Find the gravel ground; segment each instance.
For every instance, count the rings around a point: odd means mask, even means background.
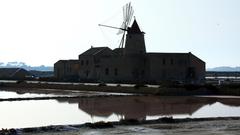
[[[33,135],[31,134],[38,135],[141,135],[145,134],[152,135],[177,135],[181,134],[188,135],[197,135],[195,134],[202,135],[240,135],[240,121],[239,119],[237,120],[219,120],[197,121],[192,122],[172,123],[166,123],[152,124],[148,124],[129,126],[126,125],[116,126],[114,128],[94,129],[85,127],[72,129],[67,131],[52,131],[48,132],[28,133],[21,133],[24,135]]]

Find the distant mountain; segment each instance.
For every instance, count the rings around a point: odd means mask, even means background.
[[[49,66],[43,66],[45,65],[37,66],[32,66],[28,65],[23,62],[10,62],[6,63],[0,62],[0,68],[23,68],[27,70],[31,70],[42,71],[53,71],[53,67]]]
[[[224,66],[220,66],[222,67],[208,68],[207,71],[220,71],[233,72],[235,71],[240,72],[240,67],[232,67]]]
[[[28,65],[23,62],[10,62],[6,63],[0,62],[0,68],[23,68],[27,70],[42,71],[53,71],[53,67],[51,66],[46,66],[42,65],[38,66],[32,66]],[[205,70],[210,71],[220,71],[233,72],[235,71],[240,72],[240,67],[235,67],[223,66],[219,66],[221,67],[208,68]]]

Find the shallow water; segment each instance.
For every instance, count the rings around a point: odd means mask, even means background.
[[[166,116],[172,116],[176,118],[183,118],[190,117],[194,118],[209,117],[217,117],[240,116],[240,97],[168,97],[146,96],[122,96],[120,97],[97,97],[73,99],[55,100],[41,100],[19,101],[11,101],[13,102],[6,101],[0,102],[0,128],[11,128],[34,127],[52,125],[75,124],[80,124],[88,122],[107,121],[117,121],[121,119],[137,119],[141,120],[146,119],[155,119]],[[48,94],[18,94],[14,92],[0,92],[0,98],[26,97],[49,96]]]
[[[52,94],[40,94],[26,93],[19,93],[8,91],[0,91],[0,99],[15,98],[23,98],[38,97],[49,97],[58,96],[60,95]]]
[[[93,122],[96,120],[108,120],[104,118],[94,118],[94,120],[91,116],[84,112],[78,109],[78,104],[60,103],[58,101],[54,100],[43,100],[41,101],[27,101],[5,102],[0,102],[1,111],[0,122],[0,127],[3,128],[11,128],[30,127],[34,127],[50,125],[74,124],[89,122]]]

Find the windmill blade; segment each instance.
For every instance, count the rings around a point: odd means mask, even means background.
[[[131,4],[132,3],[127,3],[123,8],[123,21],[121,27],[122,29],[119,30],[117,34],[122,34],[122,38],[120,43],[119,48],[123,48],[124,47],[125,39],[126,32],[128,29],[129,23],[130,23],[134,12],[132,7]]]
[[[126,22],[128,22],[129,12],[129,4],[130,3],[126,4],[125,9],[125,17],[124,22],[128,23]]]
[[[121,29],[119,30],[117,34],[122,34],[122,38],[120,44],[120,46],[118,47],[123,48],[124,46],[124,44],[126,32],[133,16],[134,11],[133,10],[132,5],[131,7],[131,3],[127,3],[124,7],[123,5],[123,21],[121,25]]]
[[[126,15],[126,9],[124,5],[123,10],[123,24],[125,21],[127,16]]]
[[[117,35],[124,33],[124,30],[121,30],[125,28],[125,23],[123,22],[120,28],[123,28],[118,30],[120,31],[117,32]]]
[[[124,15],[123,21],[125,21],[125,23],[128,17],[129,7],[129,3],[127,3],[123,8],[123,17]]]
[[[125,15],[126,17],[124,21],[125,21],[127,26],[128,26],[131,21],[132,17],[134,12],[132,7],[131,4],[132,3],[128,3],[125,8],[126,8],[126,14]]]
[[[131,6],[128,18],[128,25],[130,23],[133,16],[134,11],[132,7],[133,6]]]
[[[123,8],[123,22],[125,22],[127,26],[126,27],[128,26],[129,22],[130,22],[133,15],[133,9],[131,5],[131,3],[127,3]]]
[[[122,28],[122,29],[119,30],[117,34],[121,34],[125,32],[123,31],[126,30],[127,30],[129,23],[133,13],[132,11],[133,11],[130,3],[128,3],[124,6],[123,7],[123,21],[120,28]],[[121,30],[123,29],[124,29],[125,30]]]
[[[130,2],[127,6],[127,15],[126,22],[130,22],[129,21],[131,10],[131,4]]]
[[[129,14],[126,21],[126,22],[127,27],[130,23],[132,19],[133,15],[133,11],[132,9],[129,13]]]

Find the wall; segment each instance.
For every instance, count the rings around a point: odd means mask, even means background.
[[[191,65],[189,66],[194,67],[195,73],[195,79],[194,77],[195,82],[193,83],[204,83],[205,81],[205,73],[206,71],[205,66],[205,62],[200,59],[194,55],[190,53],[190,59]]]
[[[154,82],[171,81],[183,81],[184,83],[186,76],[186,71],[188,67],[189,63],[189,61],[186,53],[149,53],[148,55],[148,59],[150,66],[150,77],[149,79]]]
[[[115,56],[107,58],[102,58],[101,61],[101,66],[99,69],[99,79],[104,81],[119,82],[140,82],[144,80],[146,80],[147,75],[146,64],[145,56],[143,55],[133,55],[131,56]],[[108,72],[106,75],[106,70],[108,70]],[[116,72],[117,69],[117,74]]]
[[[201,60],[195,56],[190,53],[149,53],[140,55],[128,55],[124,56],[120,55],[114,55],[108,52],[106,56],[104,53],[99,53],[101,54],[95,55],[79,56],[79,60],[75,60],[59,61],[54,65],[54,73],[57,78],[62,79],[66,79],[77,78],[81,81],[106,82],[136,83],[143,82],[151,82],[160,83],[165,81],[195,83],[199,83],[204,81],[205,73],[205,63]]]
[[[62,80],[76,80],[78,77],[78,73],[80,66],[80,62],[77,60],[61,60],[57,62],[54,65],[54,76],[59,79]]]

